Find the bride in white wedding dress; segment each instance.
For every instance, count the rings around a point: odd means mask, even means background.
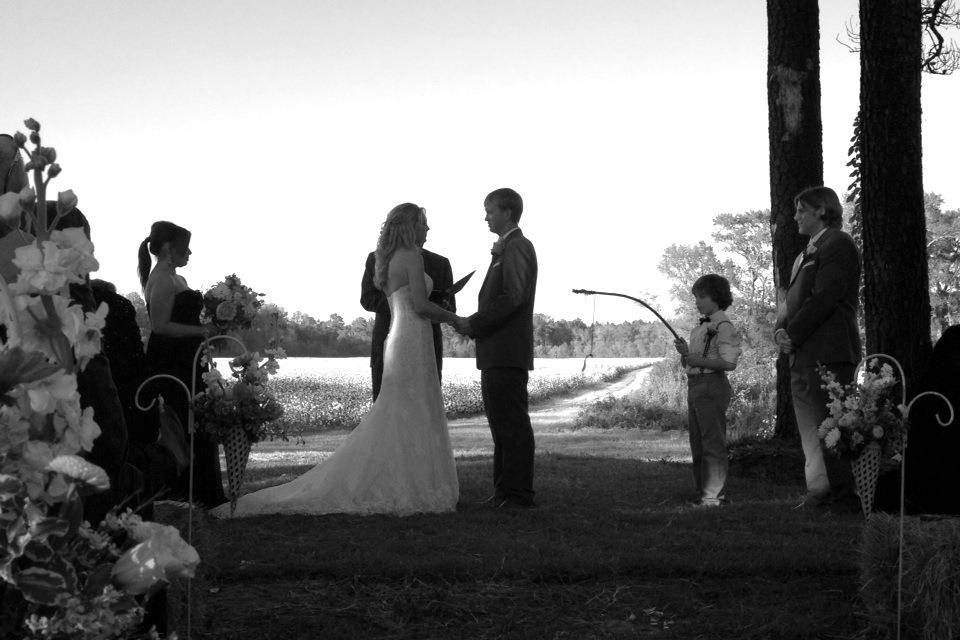
[[[415,513],[455,511],[459,495],[457,472],[449,436],[435,358],[431,321],[452,323],[457,316],[427,300],[433,284],[425,272],[419,250],[428,230],[424,209],[412,204],[402,204],[392,209],[382,227],[376,251],[376,285],[386,292],[392,316],[384,351],[384,370],[381,392],[368,414],[331,456],[293,481],[242,496],[237,502],[234,518],[267,514],[318,514],[337,513],[406,515]],[[216,517],[230,517],[229,502],[211,511]]]

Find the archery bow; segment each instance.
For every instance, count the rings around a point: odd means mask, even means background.
[[[624,294],[611,292],[607,292],[579,289],[575,289],[571,291],[576,294],[591,295],[602,295],[625,298],[636,302],[642,305],[651,311],[673,335],[676,339],[680,339],[679,335],[667,321],[662,316],[659,312],[646,302],[640,299]]]

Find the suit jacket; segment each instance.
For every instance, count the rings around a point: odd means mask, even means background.
[[[811,248],[806,250],[797,273],[788,286],[785,302],[786,308],[776,327],[786,331],[795,349],[792,367],[815,367],[819,363],[858,363],[861,357],[861,343],[857,325],[858,293],[861,269],[859,253],[853,240],[848,234],[837,228],[828,228]]]
[[[376,314],[371,347],[371,367],[382,367],[384,344],[390,327],[391,317],[386,295],[374,285],[375,259],[375,252],[371,252],[367,258],[361,288],[361,304],[364,309]],[[450,311],[456,312],[455,296],[445,296],[443,292],[453,285],[452,269],[448,259],[438,254],[422,249],[425,273],[433,280],[433,289],[428,297],[430,301],[441,306],[446,298]],[[442,368],[443,342],[440,324],[434,323],[432,327],[436,359],[438,370]]]
[[[507,367],[533,370],[533,314],[538,268],[536,254],[532,243],[518,229],[509,234],[504,241],[501,255],[493,257],[479,294],[477,312],[469,317],[472,332],[471,337],[475,338],[477,366],[480,370],[497,367]]]

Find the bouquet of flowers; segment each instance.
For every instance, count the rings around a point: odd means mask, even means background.
[[[851,468],[864,515],[869,517],[872,512],[873,500],[883,458],[899,461],[902,454],[907,408],[903,403],[897,404],[893,391],[899,381],[894,375],[892,365],[885,363],[880,367],[878,358],[871,358],[864,367],[860,379],[846,386],[841,385],[832,373],[823,366],[819,367],[819,373],[830,399],[827,405],[829,415],[818,428],[819,435],[827,449],[852,459]]]
[[[81,228],[57,229],[59,221],[74,210],[78,200],[71,190],[58,193],[55,218],[47,220],[46,192],[50,181],[60,173],[54,148],[41,146],[40,123],[28,118],[29,137],[17,131],[14,141],[30,158],[25,167],[34,186],[0,196],[0,218],[9,234],[2,238],[13,256],[9,263],[16,269],[13,283],[0,276],[0,456],[0,637],[93,639],[134,637],[143,618],[143,604],[153,585],[176,575],[191,577],[200,558],[174,528],[142,521],[133,515],[109,518],[95,528],[83,520],[83,495],[110,488],[107,472],[83,459],[101,432],[91,407],[82,408],[76,377],[100,351],[107,306],[86,312],[69,298],[69,284],[85,282],[89,272],[98,268],[91,243]],[[28,138],[35,148],[26,149]]]
[[[251,288],[243,284],[235,274],[231,274],[204,293],[203,298],[204,311],[205,317],[224,333],[250,328],[257,312],[264,303],[260,299],[264,294],[254,292]]]
[[[232,380],[224,379],[207,351],[203,359],[211,364],[210,370],[202,376],[206,388],[194,398],[193,404],[198,420],[199,427],[223,445],[227,467],[228,489],[232,513],[240,494],[250,450],[253,443],[265,438],[287,439],[286,426],[274,422],[283,415],[283,408],[266,384],[269,376],[278,372],[277,359],[286,356],[281,348],[266,350],[264,362],[258,352],[246,353],[229,362]]]
[[[826,448],[840,455],[856,458],[872,445],[876,445],[889,457],[899,457],[904,426],[902,417],[906,412],[906,407],[897,404],[893,391],[898,382],[890,364],[879,365],[879,360],[874,358],[864,367],[861,380],[845,386],[840,384],[833,373],[821,366],[818,370],[830,400],[827,405],[829,416],[819,425],[819,435]]]
[[[273,428],[272,423],[283,415],[283,408],[267,385],[269,376],[276,374],[279,368],[278,359],[285,357],[283,350],[278,348],[265,350],[263,359],[258,352],[247,353],[230,360],[231,379],[225,379],[207,353],[205,360],[211,364],[210,370],[203,374],[205,389],[194,398],[194,405],[199,427],[218,441],[223,442],[233,430],[242,430],[252,443],[267,438],[287,439],[285,427]]]

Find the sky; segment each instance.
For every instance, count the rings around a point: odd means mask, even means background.
[[[125,292],[137,291],[136,252],[154,220],[171,220],[193,231],[191,263],[181,271],[193,288],[206,289],[233,271],[270,302],[323,319],[336,312],[348,320],[368,314],[358,305],[365,255],[374,248],[381,223],[393,205],[410,201],[425,207],[431,228],[426,247],[450,258],[455,277],[479,270],[457,300],[462,313],[473,312],[494,237],[484,224],[483,198],[494,188],[513,186],[525,199],[521,227],[536,247],[540,266],[536,310],[557,318],[593,317],[593,301],[569,292],[577,287],[648,296],[666,310],[674,308],[657,264],[668,245],[709,239],[715,214],[769,208],[766,76],[766,14],[763,0],[690,0],[680,12],[673,3],[650,0],[322,0],[129,2],[96,0],[89,2],[11,2],[5,8],[4,54],[18,53],[0,72],[0,131],[23,130],[22,119],[33,116],[43,124],[44,144],[56,147],[63,170],[53,190],[74,189],[90,222],[103,277]],[[857,12],[857,0],[832,0],[821,3],[821,70],[825,182],[842,194],[849,181],[846,155],[859,92],[859,58],[837,41]],[[954,161],[960,137],[951,112],[960,101],[959,77],[923,77],[924,189],[942,194],[947,208],[960,207],[960,188]],[[597,321],[653,319],[644,309],[623,299],[601,298],[596,301]]]

